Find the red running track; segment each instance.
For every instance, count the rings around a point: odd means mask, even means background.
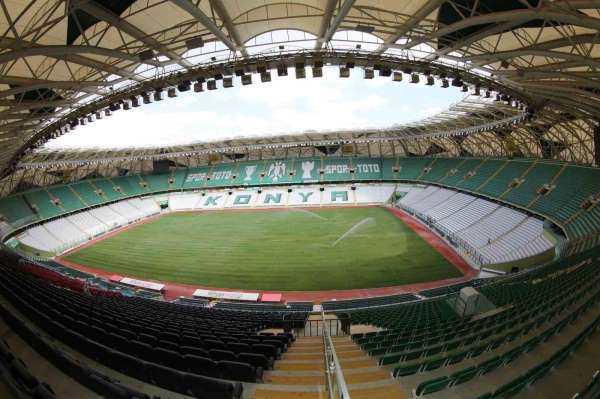
[[[282,301],[286,302],[299,301],[309,301],[317,304],[323,301],[336,299],[338,300],[363,298],[392,295],[415,292],[467,281],[477,276],[479,272],[468,265],[464,259],[454,251],[452,247],[427,227],[403,211],[385,207],[407,225],[458,269],[463,273],[463,277],[414,284],[386,287],[348,290],[308,291],[273,291],[245,290],[176,283],[148,279],[144,280],[159,283],[166,285],[163,294],[168,301],[182,296],[191,297],[194,291],[199,288],[210,290],[245,292],[253,292],[282,294]],[[108,279],[115,273],[72,262],[57,256],[56,261],[74,269],[89,273]],[[67,255],[156,218],[156,216],[113,231],[63,254]]]

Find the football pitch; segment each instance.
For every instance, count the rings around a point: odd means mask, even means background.
[[[297,209],[254,211],[219,211],[169,214],[93,244],[69,255],[65,259],[83,265],[134,277],[206,286],[255,290],[299,291],[374,288],[431,281],[463,276],[458,270],[411,229],[384,208],[324,208],[320,209]]]

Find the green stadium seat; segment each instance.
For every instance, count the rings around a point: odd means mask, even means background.
[[[59,199],[62,207],[65,211],[70,212],[75,211],[86,208],[86,204],[81,201],[75,192],[71,190],[70,186],[59,186],[49,187],[48,190],[52,196]]]
[[[415,394],[417,397],[440,391],[448,387],[452,380],[447,376],[443,376],[445,377],[440,377],[432,380],[426,381],[418,385],[415,391]]]
[[[25,196],[31,205],[35,208],[42,219],[47,219],[61,214],[64,212],[60,207],[56,205],[52,202],[52,198],[49,194],[47,190],[43,189],[25,193]]]
[[[479,373],[479,369],[474,366],[468,368],[464,370],[459,371],[451,375],[450,378],[452,380],[451,385],[459,385],[469,381],[475,377]]]
[[[81,182],[72,184],[71,187],[85,203],[89,206],[97,205],[105,202],[105,199],[100,196],[96,191],[96,188],[91,185],[89,181],[83,181]]]
[[[103,197],[109,201],[113,201],[125,198],[124,194],[116,190],[116,186],[113,182],[108,179],[97,179],[90,182],[92,185],[102,192]]]
[[[38,217],[28,205],[23,196],[19,195],[14,195],[0,199],[0,215],[6,219],[9,223],[15,227],[19,227],[32,222],[36,221]]]
[[[393,376],[397,378],[397,377],[401,377],[416,374],[420,369],[420,364],[416,364],[418,365],[413,365],[402,367],[397,367],[393,372]]]

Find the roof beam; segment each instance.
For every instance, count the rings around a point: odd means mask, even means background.
[[[213,20],[189,0],[171,0],[171,2],[187,12],[202,24],[232,51],[243,51],[216,25]],[[236,29],[229,30],[230,35],[234,36],[232,32]]]
[[[384,43],[380,47],[375,50],[375,53],[382,53],[413,29],[428,16],[442,5],[447,0],[429,0],[406,21],[399,27],[398,31],[386,39]]]
[[[123,19],[119,16],[95,2],[84,0],[80,0],[71,2],[73,8],[79,9],[121,30],[137,40],[143,43],[150,48],[161,53],[175,61],[183,67],[188,69],[192,67],[193,65],[149,35]]]
[[[338,11],[334,19],[329,26],[323,37],[317,38],[317,42],[315,46],[315,50],[320,50],[324,44],[330,41],[338,28],[345,18],[353,6],[356,0],[345,0]]]
[[[10,107],[9,112],[17,111],[25,109],[35,108],[39,108],[40,106],[49,107],[64,106],[72,104],[72,100],[44,100],[42,104],[40,101],[28,100],[24,100],[20,101],[16,99],[0,99],[0,106]]]
[[[131,72],[121,68],[111,65],[77,54],[66,54],[63,52],[57,52],[54,54],[47,54],[45,55],[60,60],[73,63],[91,68],[101,72],[105,72],[137,81],[142,81],[142,79]],[[0,48],[9,48],[14,50],[18,50],[27,47],[43,47],[40,45],[19,39],[15,39],[4,37],[0,39]]]
[[[95,94],[104,94],[96,90],[86,89],[89,87],[105,87],[113,85],[113,82],[97,81],[80,82],[70,81],[47,81],[41,80],[34,84],[29,84],[25,86],[15,87],[11,89],[0,91],[0,98],[4,98],[11,95],[23,93],[28,91],[32,91],[51,88],[51,89],[74,90],[78,91],[91,92]],[[0,79],[2,82],[5,79]],[[39,104],[43,106],[43,103]]]
[[[600,19],[590,17],[584,14],[567,13],[554,11],[547,8],[541,9],[529,9],[505,11],[479,15],[470,17],[444,27],[432,32],[426,36],[422,36],[410,41],[404,45],[400,45],[399,48],[408,49],[426,42],[433,42],[433,39],[447,35],[473,26],[496,23],[506,22],[523,23],[535,19],[543,19],[567,24],[571,25],[584,27],[596,30],[600,30]]]
[[[600,61],[590,57],[586,57],[578,54],[547,50],[537,50],[533,48],[526,49],[522,49],[500,52],[489,54],[482,54],[463,57],[463,60],[468,61],[472,61],[482,65],[487,65],[490,63],[501,62],[501,61],[518,57],[531,56],[545,57],[579,62],[579,64],[593,66],[600,69]],[[535,64],[530,67],[535,68]]]
[[[210,0],[211,5],[219,17],[221,19],[229,34],[235,43],[237,48],[244,57],[250,56],[249,55],[244,44],[240,38],[239,34],[236,28],[233,24],[232,20],[229,14],[224,5],[222,0]]]
[[[321,48],[323,42],[321,38],[325,37],[329,23],[331,20],[336,4],[336,0],[327,0],[327,4],[324,13],[323,17],[322,17],[317,40],[315,44],[315,49],[317,50]]]
[[[23,58],[33,56],[60,56],[84,54],[92,54],[136,62],[140,62],[139,58],[135,55],[119,51],[106,48],[81,45],[49,45],[45,46],[39,46],[22,48],[6,52],[0,54],[0,64],[15,60],[19,58]],[[159,61],[149,60],[144,62],[158,67],[163,65]]]

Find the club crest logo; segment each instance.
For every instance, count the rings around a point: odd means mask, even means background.
[[[312,177],[312,172],[314,168],[315,164],[314,161],[303,161],[301,165],[303,172],[302,179],[311,179]]]
[[[245,176],[244,181],[249,181],[252,179],[252,175],[253,175],[257,168],[257,166],[255,165],[248,165],[250,166],[245,166]]]
[[[286,167],[285,163],[281,161],[276,161],[270,165],[268,170],[267,175],[272,181],[276,182],[284,176]]]

